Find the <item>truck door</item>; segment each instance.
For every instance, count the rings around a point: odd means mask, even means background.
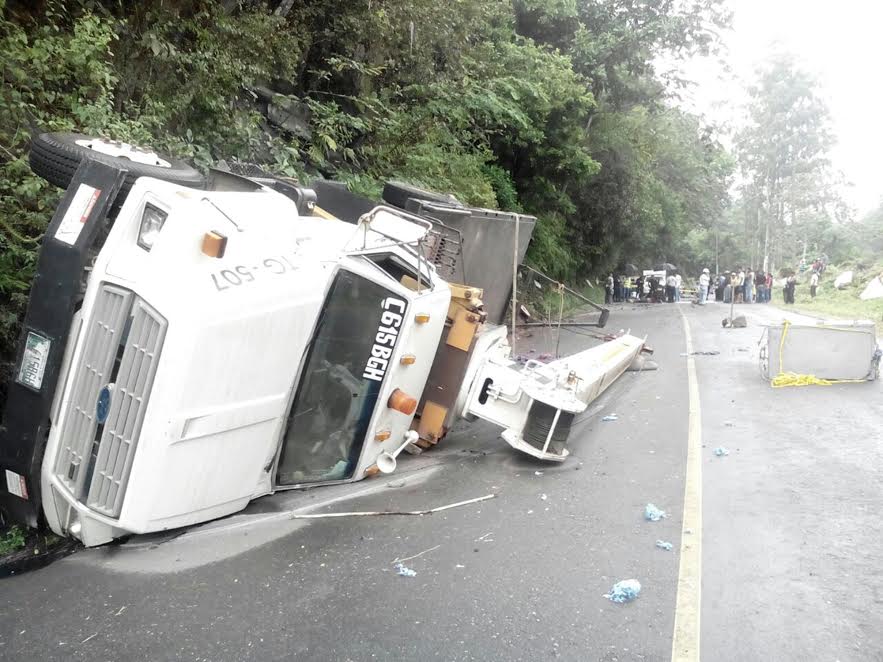
[[[341,269],[338,273],[329,291],[306,356],[288,416],[279,458],[276,480],[278,487],[294,486],[310,483],[347,480],[353,476],[378,399],[384,378],[396,345],[407,304],[405,299],[380,285],[352,272]]]

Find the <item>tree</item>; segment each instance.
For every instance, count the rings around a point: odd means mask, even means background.
[[[735,138],[744,182],[741,189],[745,211],[745,234],[749,247],[749,262],[766,270],[796,257],[799,251],[801,255],[818,239],[821,226],[850,218],[850,213],[838,193],[837,176],[831,165],[830,153],[834,143],[829,110],[820,95],[818,81],[798,66],[792,55],[775,53],[758,69],[756,82],[749,87],[748,122]]]

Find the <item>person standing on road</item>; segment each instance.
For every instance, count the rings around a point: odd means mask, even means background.
[[[665,295],[667,303],[673,303],[675,300],[675,277],[672,273],[666,276],[665,287]]]
[[[816,295],[819,282],[819,275],[818,271],[813,271],[810,280],[810,296],[814,299]]]
[[[607,276],[605,287],[605,304],[609,304],[613,302],[614,290],[614,281],[612,273]]]
[[[765,276],[763,271],[759,271],[755,274],[754,283],[755,281],[756,298],[756,302],[760,303],[764,302],[765,294],[766,296],[765,287]]]
[[[739,271],[737,275],[736,281],[734,288],[735,303],[742,303],[744,299],[744,289],[745,273],[744,268],[740,267]]]
[[[675,301],[680,303],[681,297],[682,277],[680,273],[676,273],[675,276]]]
[[[765,281],[766,287],[766,297],[765,302],[770,302],[771,300],[773,281],[772,272],[767,272]]]
[[[794,304],[794,299],[796,284],[796,278],[793,274],[787,278],[783,291],[784,299],[785,304]]]
[[[705,268],[699,278],[699,305],[706,305],[709,283],[709,269]]]
[[[754,279],[755,275],[753,270],[749,269],[745,277],[744,288],[744,299],[745,303],[753,303],[754,295],[753,289],[754,283]]]

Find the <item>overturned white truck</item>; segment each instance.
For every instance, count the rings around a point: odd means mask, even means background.
[[[215,172],[205,181],[170,182],[162,170],[175,164],[143,150],[89,138],[60,135],[47,139],[79,145],[60,180],[68,189],[46,233],[13,381],[9,385],[0,449],[0,464],[6,479],[0,486],[0,504],[7,516],[33,524],[44,518],[54,532],[97,546],[119,537],[194,524],[237,512],[251,500],[277,490],[358,480],[377,472],[395,470],[396,456],[408,445],[436,443],[460,417],[480,417],[499,425],[508,444],[541,459],[563,461],[571,420],[632,363],[644,342],[627,334],[585,352],[547,365],[531,362],[523,369],[510,359],[506,327],[486,324],[479,288],[445,282],[428,256],[444,242],[429,221],[400,209],[380,205],[362,216],[357,226],[336,219],[316,206],[313,192],[280,181]]]

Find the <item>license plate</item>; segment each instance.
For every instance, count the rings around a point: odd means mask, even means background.
[[[51,342],[48,338],[33,332],[28,332],[24,353],[18,374],[17,381],[22,384],[36,390],[40,390],[48,358]]]

